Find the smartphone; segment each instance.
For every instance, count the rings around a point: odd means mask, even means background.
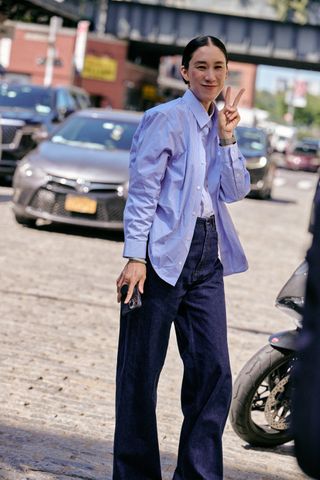
[[[124,303],[125,300],[127,295],[128,289],[128,285],[124,284],[121,289],[121,315],[125,315],[129,313],[142,306],[141,294],[140,293],[137,286],[134,287],[133,293],[131,298],[127,304]]]

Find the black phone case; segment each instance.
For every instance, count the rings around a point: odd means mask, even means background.
[[[128,284],[127,286],[126,284],[122,286],[121,291],[121,315],[125,315],[135,310],[136,309],[141,307],[142,303],[141,299],[141,295],[139,291],[137,286],[134,287],[133,293],[131,298],[127,304],[123,303],[126,297],[128,289]]]

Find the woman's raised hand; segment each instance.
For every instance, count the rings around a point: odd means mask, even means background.
[[[240,116],[238,110],[238,105],[243,94],[246,89],[241,89],[236,96],[232,104],[231,99],[231,87],[229,86],[226,91],[225,98],[225,104],[222,110],[219,111],[218,116],[219,129],[218,133],[220,138],[231,138],[233,134],[233,131],[238,124],[240,120]]]

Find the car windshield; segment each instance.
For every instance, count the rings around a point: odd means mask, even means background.
[[[86,148],[92,148],[102,150],[130,150],[132,139],[139,122],[100,118],[75,116],[70,119],[56,131],[51,141],[55,143],[59,143]]]
[[[41,114],[47,114],[51,111],[53,102],[53,94],[48,90],[26,85],[21,85],[11,86],[7,84],[0,85],[0,107],[19,108],[34,110]]]
[[[263,131],[253,128],[239,127],[236,131],[236,135],[238,144],[241,151],[244,155],[253,154],[264,154],[266,149],[266,135]]]

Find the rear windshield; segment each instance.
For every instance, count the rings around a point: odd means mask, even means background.
[[[129,121],[100,118],[77,116],[69,118],[67,122],[62,125],[50,140],[55,143],[60,143],[87,148],[91,148],[103,150],[130,150],[133,136],[138,125],[138,121]]]
[[[53,93],[48,90],[29,86],[20,86],[22,85],[11,86],[7,84],[2,84],[0,87],[0,107],[19,108],[34,110],[41,114],[47,114],[52,110],[53,100]]]
[[[299,153],[311,155],[317,155],[318,150],[316,146],[310,145],[300,144],[295,147],[294,150],[295,153]]]

